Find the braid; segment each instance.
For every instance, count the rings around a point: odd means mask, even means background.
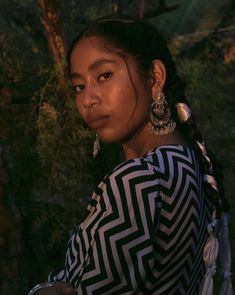
[[[197,128],[195,120],[191,114],[189,107],[184,103],[178,103],[175,105],[178,113],[178,117],[181,124],[181,127],[189,140],[192,147],[196,152],[199,160],[203,175],[204,185],[206,193],[210,201],[214,207],[216,212],[216,219],[220,219],[220,217],[223,211],[228,211],[229,207],[227,202],[224,197],[223,192],[223,188],[221,184],[218,180],[216,174],[212,161],[202,137]]]

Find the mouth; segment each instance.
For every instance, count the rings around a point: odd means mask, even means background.
[[[103,126],[108,123],[107,122],[109,118],[109,116],[105,115],[107,116],[92,116],[88,117],[87,121],[87,125],[88,124],[90,128],[95,129],[103,127]]]

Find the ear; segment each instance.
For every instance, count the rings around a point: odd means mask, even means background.
[[[162,61],[157,59],[152,61],[152,74],[151,72],[152,80],[152,88],[155,88],[155,92],[159,87],[159,90],[162,90],[164,86],[166,78],[166,69]]]

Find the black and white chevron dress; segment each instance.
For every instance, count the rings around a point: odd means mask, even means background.
[[[210,221],[211,211],[203,190],[203,182],[198,162],[194,153],[190,148],[176,145],[166,145],[157,148],[140,158],[129,160],[115,168],[98,186],[92,197],[83,222],[72,236],[68,244],[65,267],[61,272],[49,274],[49,281],[66,281],[75,287],[79,295],[91,294],[96,295],[144,294],[169,295],[193,295],[198,294],[200,283],[205,273],[202,257],[203,248],[207,237],[207,225]]]

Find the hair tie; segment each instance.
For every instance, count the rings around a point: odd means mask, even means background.
[[[177,103],[175,106],[177,110],[179,119],[180,122],[183,123],[187,121],[191,116],[191,111],[189,107],[184,103]]]
[[[214,190],[218,191],[218,186],[216,181],[214,177],[210,175],[206,174],[203,176],[204,181],[209,183],[213,188]]]

